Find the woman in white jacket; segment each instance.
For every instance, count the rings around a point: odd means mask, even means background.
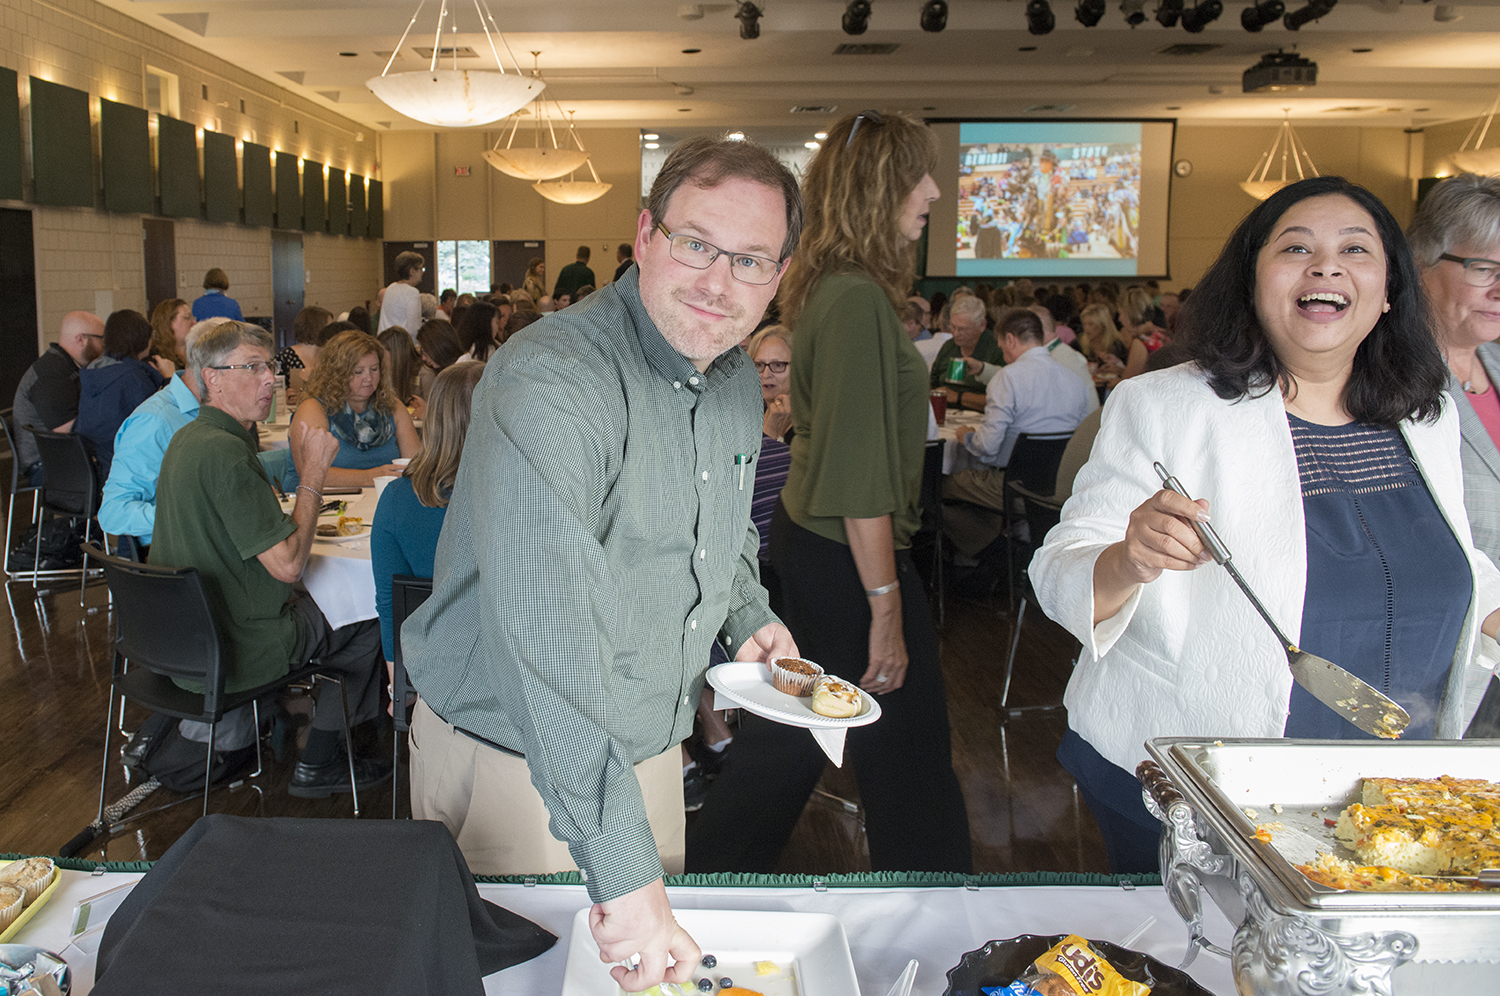
[[[1408,738],[1460,737],[1500,651],[1500,573],[1472,544],[1463,501],[1457,418],[1443,388],[1446,373],[1429,331],[1414,261],[1396,222],[1373,194],[1336,176],[1293,183],[1266,200],[1243,221],[1180,315],[1195,362],[1122,383],[1106,407],[1100,432],[1063,515],[1029,568],[1043,609],[1082,641],[1085,649],[1066,693],[1070,729],[1059,751],[1100,825],[1115,871],[1155,870],[1159,825],[1147,813],[1132,773],[1153,736],[1359,738],[1366,736],[1294,684],[1280,644],[1224,571],[1213,566],[1190,524],[1193,517],[1212,521],[1269,611],[1302,648],[1341,664],[1401,703],[1412,716]],[[1152,462],[1161,461],[1198,501],[1161,490]]]

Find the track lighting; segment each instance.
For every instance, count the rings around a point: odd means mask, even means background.
[[[1248,32],[1259,32],[1266,26],[1274,23],[1280,19],[1284,12],[1284,3],[1280,0],[1263,0],[1251,6],[1243,9],[1241,16],[1242,27]]]
[[[745,40],[754,40],[760,36],[759,20],[764,11],[750,0],[742,0],[735,16],[740,22],[740,37]]]
[[[1282,22],[1287,30],[1297,31],[1304,25],[1311,21],[1319,19],[1329,13],[1336,4],[1338,0],[1311,0],[1306,6],[1295,12],[1285,15]]]
[[[948,13],[948,3],[944,0],[929,0],[923,6],[920,17],[920,25],[923,31],[935,33],[943,31],[946,26]]]
[[[1192,9],[1185,11],[1181,17],[1182,27],[1190,33],[1201,33],[1207,25],[1220,17],[1223,11],[1223,5],[1222,0],[1199,0]]]
[[[1143,11],[1145,0],[1121,0],[1119,10],[1124,14],[1126,23],[1133,28],[1145,22],[1146,16]]]
[[[865,33],[868,27],[871,10],[870,0],[850,0],[842,17],[842,28],[845,33],[851,35],[859,35]]]
[[[1049,33],[1055,28],[1055,16],[1047,0],[1028,0],[1025,10],[1025,14],[1029,32],[1034,35],[1044,35]]]
[[[1106,0],[1080,0],[1075,9],[1075,17],[1077,21],[1086,27],[1095,27],[1106,12]]]
[[[1155,16],[1158,23],[1167,28],[1174,28],[1183,12],[1183,0],[1160,0]]]

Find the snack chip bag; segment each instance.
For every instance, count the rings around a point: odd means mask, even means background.
[[[1125,978],[1083,938],[1076,935],[1069,935],[1035,960],[1025,973],[1007,986],[981,988],[985,996],[1149,996],[1152,987]]]

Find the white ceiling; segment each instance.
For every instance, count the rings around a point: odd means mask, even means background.
[[[832,105],[838,115],[867,107],[900,108],[934,117],[1172,117],[1197,122],[1264,124],[1289,107],[1299,127],[1359,123],[1412,127],[1484,115],[1500,88],[1500,0],[1462,0],[1441,10],[1459,19],[1437,22],[1438,4],[1410,0],[1342,0],[1328,16],[1293,33],[1279,23],[1253,35],[1239,25],[1245,0],[1227,0],[1223,16],[1198,35],[1148,22],[1132,30],[1112,0],[1100,25],[1087,29],[1074,20],[1074,0],[1051,0],[1058,27],[1045,37],[1027,33],[1023,0],[951,0],[947,30],[933,35],[918,28],[922,0],[874,0],[869,32],[852,38],[839,29],[846,0],[762,0],[761,37],[742,41],[733,3],[683,4],[664,0],[487,0],[507,44],[528,70],[536,49],[549,93],[584,126],[628,124],[672,136],[691,129],[740,127],[764,142],[806,138],[832,119],[828,114],[793,115],[793,105]],[[411,21],[417,0],[100,0],[105,4],[374,128],[428,128],[388,109],[365,88]],[[1296,95],[1242,94],[1241,73],[1264,53],[1292,46],[1319,65],[1319,85]],[[448,0],[458,15],[459,34],[444,34],[443,45],[470,45],[484,57],[459,61],[463,68],[495,68],[472,0]],[[441,0],[427,0],[391,72],[427,67],[411,49],[432,44]],[[898,44],[891,55],[833,55],[844,42]],[[1170,44],[1217,44],[1215,51],[1193,55],[1161,54]],[[1148,19],[1158,0],[1145,0]]]

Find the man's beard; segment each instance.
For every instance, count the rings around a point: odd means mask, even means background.
[[[657,323],[658,329],[673,348],[690,360],[696,362],[711,361],[742,340],[751,327],[742,310],[727,298],[700,298],[689,300],[676,290],[669,294],[672,307]],[[689,303],[700,308],[727,316],[715,323],[717,329],[711,329],[684,310]]]

